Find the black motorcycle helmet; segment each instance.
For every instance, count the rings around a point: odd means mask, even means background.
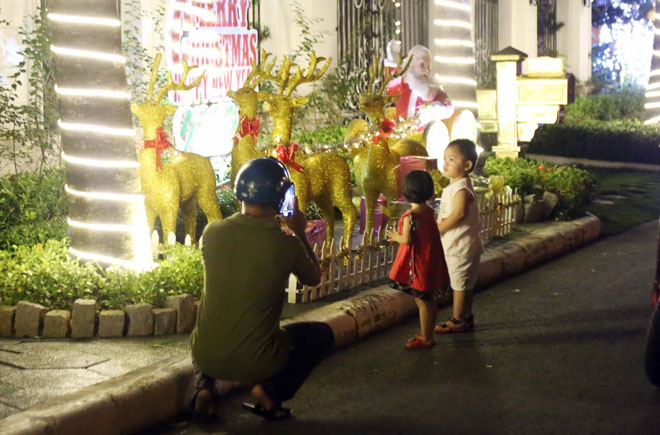
[[[285,165],[278,160],[272,157],[263,157],[251,160],[243,165],[240,169],[237,175],[234,187],[234,192],[239,201],[266,206],[281,207],[285,193],[291,184],[289,173]]]

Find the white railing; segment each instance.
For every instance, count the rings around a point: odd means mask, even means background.
[[[341,250],[337,248],[342,246],[342,239],[337,243],[333,242],[328,246],[325,242],[320,246],[314,244],[314,250],[322,265],[322,273],[321,282],[315,286],[309,286],[301,284],[294,275],[290,275],[288,285],[286,290],[289,303],[303,303],[378,280],[388,276],[399,244],[385,241],[385,232],[381,231],[371,241],[367,236],[363,236],[361,245],[357,249],[349,250]],[[516,209],[521,201],[518,194],[509,190],[503,194],[493,195],[487,199],[483,194],[477,196],[482,224],[481,236],[483,240],[508,234],[516,223]]]
[[[494,194],[489,197],[482,195],[477,195],[477,200],[481,222],[481,237],[483,241],[496,237],[500,237],[510,233],[516,223],[517,208],[521,203],[521,197],[514,191],[508,188],[504,194]]]
[[[292,273],[290,276],[287,291],[289,303],[296,303],[307,302],[347,289],[356,287],[388,276],[398,245],[385,240],[385,232],[383,231],[371,240],[365,235],[362,239],[362,244],[355,250],[339,250],[336,246],[342,246],[342,239],[336,244],[332,242],[329,246],[324,242],[321,246],[315,245],[314,250],[322,265],[322,271],[321,282],[315,286],[302,285]]]

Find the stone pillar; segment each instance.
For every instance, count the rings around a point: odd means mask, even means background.
[[[497,145],[492,148],[498,158],[510,157],[516,159],[520,150],[518,143],[517,116],[518,88],[517,77],[520,62],[528,56],[526,54],[512,47],[507,48],[491,56],[491,59],[496,62],[497,78],[497,108],[498,134]]]

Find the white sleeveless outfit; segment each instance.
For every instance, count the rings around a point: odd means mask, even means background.
[[[483,251],[483,246],[480,236],[481,227],[476,196],[469,177],[465,177],[450,184],[443,189],[441,199],[439,217],[440,222],[451,214],[453,207],[453,197],[459,191],[465,189],[472,198],[467,207],[465,215],[458,225],[441,235],[442,243],[450,277],[451,286],[454,291],[463,291],[473,289],[476,284],[480,257]]]

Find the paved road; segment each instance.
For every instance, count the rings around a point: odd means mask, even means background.
[[[317,370],[289,404],[297,415],[294,420],[274,423],[264,422],[240,409],[240,403],[248,397],[246,392],[223,398],[218,405],[219,423],[211,426],[197,425],[182,419],[144,432],[163,434],[253,434],[270,433],[293,434],[515,434],[541,433],[614,434],[660,434],[660,392],[646,381],[641,363],[646,328],[651,314],[650,292],[654,271],[658,223],[652,222],[616,237],[603,240],[557,260],[491,287],[477,295],[475,306],[477,331],[471,334],[437,337],[438,343],[432,350],[412,352],[403,349],[404,341],[418,330],[417,322],[412,320],[333,354]],[[440,311],[441,319],[450,315],[449,307]]]

